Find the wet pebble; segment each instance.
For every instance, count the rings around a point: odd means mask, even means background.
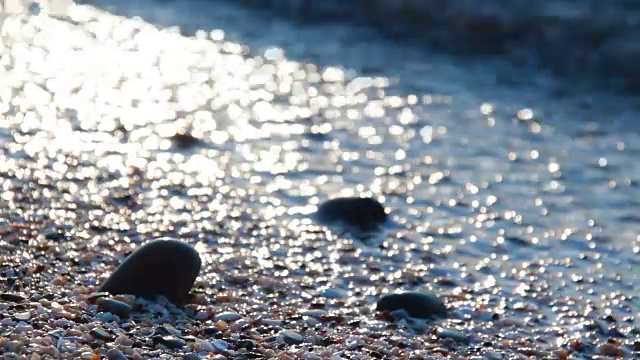
[[[115,343],[116,343],[123,346],[130,346],[134,345],[135,342],[124,334],[121,334],[116,338]]]
[[[96,313],[95,320],[105,323],[108,323],[117,320],[117,317],[113,314],[109,312],[101,312],[97,314]]]
[[[201,358],[198,354],[192,353],[188,353],[190,354],[186,354],[181,358],[184,360],[200,360]]]
[[[119,317],[124,318],[128,317],[131,313],[132,309],[129,305],[123,302],[117,300],[104,298],[100,298],[97,302],[99,309],[103,311],[111,313]]]
[[[304,310],[299,313],[302,315],[308,316],[316,318],[327,315],[327,311],[318,309],[313,309],[309,310]]]
[[[213,346],[209,341],[201,339],[196,338],[195,340],[195,344],[193,346],[194,350],[198,351],[199,352],[203,351],[210,352],[214,350]]]
[[[242,318],[242,315],[236,313],[230,312],[225,312],[218,314],[215,316],[215,320],[218,321],[224,321],[228,323],[238,320]]]
[[[436,333],[439,339],[440,338],[447,338],[452,339],[458,342],[464,343],[468,343],[470,341],[470,337],[468,335],[456,330],[443,328],[438,328]]]
[[[220,329],[218,327],[214,326],[208,326],[201,329],[200,328],[200,333],[204,335],[211,336],[215,335],[219,333],[220,333]]]
[[[166,336],[162,337],[157,337],[156,342],[161,344],[168,348],[172,349],[176,349],[184,347],[186,345],[186,341],[182,339],[172,336]]]
[[[445,317],[447,312],[446,306],[442,300],[433,294],[424,292],[407,292],[403,293],[383,295],[377,302],[376,311],[388,311],[405,310],[411,317],[420,318]]]
[[[212,344],[215,349],[216,350],[220,352],[228,349],[228,344],[226,341],[222,340],[214,340],[212,343]]]
[[[331,289],[326,289],[320,292],[320,296],[330,299],[344,299],[348,296],[347,292],[341,290],[330,288]]]
[[[249,350],[249,351],[254,349],[256,345],[256,342],[252,340],[246,339],[244,340],[242,340],[238,341],[236,345],[238,349],[243,348]]]
[[[193,147],[202,143],[201,140],[188,133],[178,132],[170,138],[178,149],[187,149]]]
[[[384,207],[376,200],[372,198],[356,197],[343,197],[329,200],[319,206],[316,216],[319,222],[326,223],[332,223],[339,222],[356,228],[362,230],[375,230],[377,226],[383,223],[387,220],[387,215]]]
[[[198,252],[188,244],[176,240],[165,238],[160,238],[144,245],[126,258],[123,262],[101,287],[99,291],[115,294],[129,294],[149,298],[154,298],[158,296],[164,296],[175,304],[183,304],[189,299],[189,292],[200,270],[201,260]]]
[[[304,339],[303,336],[298,333],[293,331],[285,330],[280,333],[280,334],[285,342],[285,343],[292,344],[297,344],[302,343]]]
[[[109,349],[107,353],[107,359],[110,360],[127,360],[127,358],[120,350],[113,348],[111,349]]]
[[[598,349],[598,353],[605,356],[620,357],[624,356],[624,352],[620,347],[615,344],[607,343],[601,345]]]
[[[95,339],[103,341],[108,342],[113,340],[113,336],[110,334],[105,330],[101,328],[92,328],[89,333],[91,337],[95,338]]]
[[[23,296],[18,294],[10,293],[0,293],[0,300],[4,301],[11,302],[19,303],[24,301],[27,299]]]

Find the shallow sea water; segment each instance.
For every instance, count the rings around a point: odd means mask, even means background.
[[[467,63],[406,45],[392,44],[363,29],[340,25],[300,26],[232,6],[202,2],[95,2],[96,7],[80,6],[70,8],[71,21],[41,17],[11,17],[4,22],[0,52],[0,179],[2,186],[0,209],[0,254],[2,266],[0,292],[21,292],[34,299],[46,293],[56,293],[58,303],[97,319],[96,309],[80,301],[100,284],[128,252],[149,238],[174,235],[197,247],[206,263],[194,291],[205,294],[201,304],[188,308],[196,313],[234,311],[250,319],[286,320],[265,330],[262,356],[374,358],[485,356],[490,358],[527,356],[589,358],[595,354],[631,357],[639,351],[640,189],[640,132],[636,99],[582,93],[541,73],[521,73],[495,61]],[[341,232],[315,225],[310,217],[317,204],[334,196],[375,195],[388,208],[395,224],[373,242],[362,243]],[[401,322],[393,324],[377,319],[371,308],[381,293],[425,289],[442,295],[452,313],[448,319],[428,324],[424,331]],[[307,336],[303,345],[268,345],[283,327]],[[178,323],[189,331],[208,324],[183,314]],[[315,322],[300,311],[309,307],[323,308],[329,315]],[[471,334],[471,339],[455,342],[437,327]],[[60,356],[72,358],[88,351],[80,346],[58,349]],[[232,344],[243,332],[232,328],[222,337]],[[0,302],[1,319],[11,319],[11,306]],[[1,337],[11,339],[11,321],[3,321]],[[30,355],[43,349],[24,345],[14,352]],[[38,344],[40,336],[26,330],[21,336]],[[45,303],[43,314],[56,309]]]

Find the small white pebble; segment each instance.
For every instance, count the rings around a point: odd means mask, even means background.
[[[92,358],[93,354],[92,352],[83,352],[80,354],[80,358],[83,360],[90,360]]]

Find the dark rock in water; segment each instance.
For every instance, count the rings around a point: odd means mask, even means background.
[[[172,302],[178,305],[182,305],[189,300],[189,292],[199,273],[201,265],[201,260],[197,251],[188,244],[175,240],[163,238],[147,243],[127,257],[124,261],[99,289],[100,292],[108,292],[114,294],[129,294],[149,298],[154,298],[158,296],[164,296]]]
[[[132,308],[127,304],[123,302],[111,299],[105,298],[101,298],[97,300],[98,308],[103,311],[111,313],[120,317],[125,318],[129,316],[132,310]]]
[[[383,205],[373,198],[347,197],[345,198],[337,198],[324,202],[318,209],[317,214],[317,218],[320,222],[329,223],[341,223],[347,226],[350,226],[363,231],[374,230],[388,219]]]
[[[383,296],[378,300],[376,310],[379,311],[389,311],[404,310],[412,317],[426,319],[436,317],[445,317],[447,310],[443,301],[434,295],[429,293],[413,292],[407,292],[405,293],[391,294]]]
[[[172,136],[171,139],[177,148],[182,149],[187,149],[198,145],[202,143],[201,140],[188,133],[181,133],[179,132]]]

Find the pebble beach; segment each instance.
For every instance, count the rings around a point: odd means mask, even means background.
[[[635,359],[640,355],[640,162],[640,132],[638,99],[577,89],[569,92],[545,72],[524,72],[489,61],[469,62],[387,41],[370,30],[343,24],[302,25],[222,2],[101,1],[68,7],[65,17],[7,16],[2,24],[0,53],[0,357],[7,359],[284,359]],[[135,273],[139,291],[165,286],[167,296],[156,299],[113,293],[117,271]],[[163,255],[142,256],[144,245],[159,239],[178,241]],[[331,199],[363,197],[373,201],[336,202]],[[120,270],[138,258],[135,270]]]

